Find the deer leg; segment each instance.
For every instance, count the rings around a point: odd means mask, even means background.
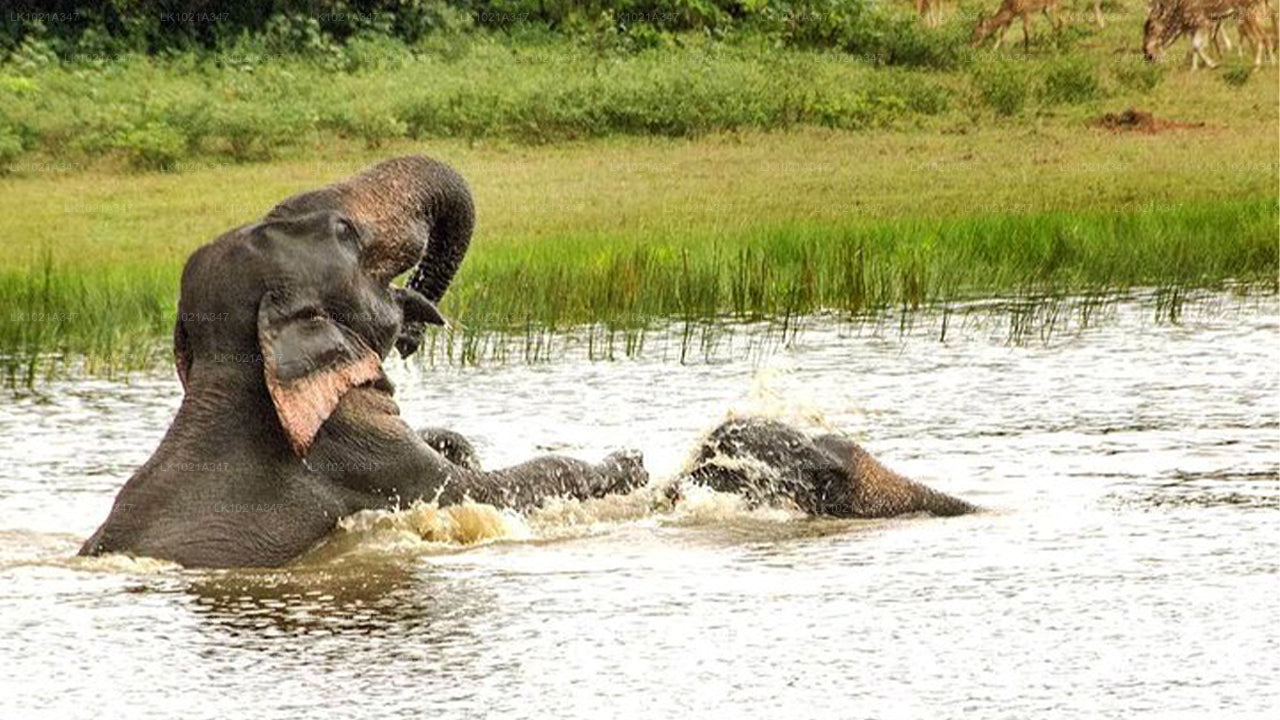
[[[1105,28],[1105,21],[1101,10],[1102,0],[1095,0],[1094,5],[1094,11],[1095,23],[1101,28]]]
[[[1022,21],[1024,40],[1024,51],[1029,53],[1029,35],[1030,19],[1029,15],[1022,15]]]
[[[1248,37],[1254,48],[1254,67],[1260,67],[1265,57],[1268,62],[1275,62],[1275,48],[1273,39],[1263,24],[1258,21],[1257,15],[1249,15],[1241,25],[1242,39],[1247,32]]]
[[[1217,21],[1214,25],[1210,37],[1209,43],[1215,53],[1221,55],[1221,46],[1223,38],[1223,34],[1221,25],[1221,21]],[[1194,45],[1194,30],[1192,36]]]
[[[1259,67],[1261,56],[1260,52],[1262,47],[1260,40],[1250,19],[1248,14],[1241,17],[1239,26],[1240,40],[1240,47],[1241,53],[1246,42],[1250,45],[1253,51],[1253,67]]]
[[[1202,42],[1197,49],[1206,65],[1210,69],[1215,68],[1217,64],[1206,52],[1205,44]]]
[[[1205,40],[1204,35],[1204,30],[1201,28],[1197,28],[1192,37],[1192,70],[1197,69],[1197,58],[1204,62],[1205,66],[1211,69],[1216,67],[1216,63],[1212,61],[1204,51]]]

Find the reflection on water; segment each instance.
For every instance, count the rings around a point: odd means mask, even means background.
[[[630,360],[450,369],[390,364],[409,422],[454,427],[473,438],[487,466],[498,466],[549,450],[594,459],[623,444],[642,448],[658,483],[625,497],[557,502],[524,517],[479,505],[356,515],[296,566],[285,570],[189,571],[146,559],[70,557],[105,513],[118,486],[155,446],[177,406],[177,383],[165,375],[131,383],[69,382],[0,402],[0,564],[0,717],[203,716],[562,716],[929,717],[1268,716],[1279,702],[1280,636],[1271,603],[1280,564],[1276,342],[1280,332],[1275,296],[1239,299],[1226,295],[1174,300],[1153,296],[1102,303],[1088,321],[1029,343],[1008,342],[1017,313],[991,325],[938,318],[901,329],[843,325],[824,318],[797,318],[804,331],[755,356],[681,365],[659,353]],[[696,438],[732,411],[767,412],[797,423],[848,430],[892,467],[990,509],[969,517],[846,521],[803,518],[783,509],[747,509],[733,496],[694,491],[673,509],[660,483],[684,464]],[[736,342],[763,342],[744,325],[732,330]]]

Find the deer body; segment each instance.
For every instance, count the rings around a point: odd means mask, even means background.
[[[982,43],[986,38],[994,33],[996,37],[993,49],[999,48],[1014,18],[1021,18],[1024,38],[1024,48],[1029,49],[1029,31],[1032,13],[1043,12],[1048,18],[1055,32],[1059,29],[1059,22],[1055,14],[1058,9],[1059,0],[1003,0],[996,13],[988,18],[980,19],[974,30],[971,45],[976,47]]]
[[[913,0],[914,7],[921,20],[926,27],[937,27],[941,21],[941,6],[942,0]]]
[[[1212,69],[1217,63],[1205,52],[1206,46],[1218,44],[1219,37],[1226,39],[1220,24],[1231,19],[1238,19],[1242,39],[1253,45],[1256,65],[1260,64],[1263,56],[1274,57],[1275,44],[1266,26],[1271,13],[1265,0],[1155,0],[1150,6],[1148,17],[1144,25],[1143,55],[1149,60],[1160,60],[1165,49],[1184,34],[1190,34],[1192,48],[1189,54],[1192,70],[1197,69],[1200,63]]]

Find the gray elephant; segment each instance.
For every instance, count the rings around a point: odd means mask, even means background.
[[[945,517],[977,511],[975,506],[917,483],[884,467],[856,443],[841,435],[825,434],[814,437],[776,420],[756,417],[734,418],[718,426],[700,445],[691,469],[673,487],[677,497],[684,483],[697,483],[718,491],[742,494],[751,505],[784,503],[811,514],[850,518],[882,518],[921,511]]]
[[[689,484],[701,485],[717,491],[742,495],[750,506],[773,505],[790,506],[812,515],[848,518],[881,518],[920,512],[949,517],[978,511],[978,507],[909,479],[886,468],[855,442],[839,434],[810,435],[778,420],[759,417],[745,417],[726,420],[699,444],[690,468],[668,486],[668,499],[679,504]],[[433,428],[422,431],[422,439],[456,464],[479,469],[479,460],[469,441],[456,432]]]
[[[648,480],[638,453],[615,453],[598,465],[553,455],[494,472],[481,472],[439,432],[426,441],[402,420],[381,363],[395,345],[404,356],[414,352],[425,324],[443,322],[437,306],[464,257],[473,227],[473,204],[464,179],[443,163],[412,157],[387,161],[348,181],[283,201],[258,222],[232,230],[194,252],[184,268],[174,335],[175,363],[185,393],[175,419],[153,455],[123,486],[106,521],[80,549],[83,555],[117,552],[171,560],[187,566],[274,566],[288,563],[330,532],[339,518],[362,509],[392,508],[422,499],[448,504],[470,499],[504,507],[529,508],[552,496],[595,497],[641,485]],[[406,289],[392,286],[392,279],[414,267]]]

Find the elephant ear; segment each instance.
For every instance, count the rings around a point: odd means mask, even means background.
[[[318,301],[295,297],[273,290],[264,295],[258,309],[258,338],[263,357],[265,381],[278,417],[294,452],[304,457],[321,426],[334,411],[343,395],[353,387],[385,378],[378,355],[357,335],[325,314]]]

